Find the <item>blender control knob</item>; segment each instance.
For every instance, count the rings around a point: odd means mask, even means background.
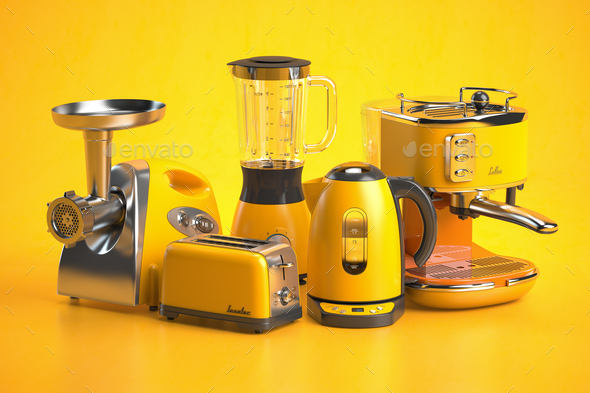
[[[477,91],[472,95],[471,100],[472,103],[477,110],[477,111],[481,111],[484,110],[489,103],[489,97],[487,93],[483,91]]]

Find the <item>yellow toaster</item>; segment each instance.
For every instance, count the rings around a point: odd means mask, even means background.
[[[302,309],[300,304],[298,271],[295,252],[288,244],[212,234],[189,237],[172,243],[167,247],[163,264],[162,293],[159,314],[172,320],[182,314],[235,322],[240,328],[253,329],[258,333],[293,321],[302,317]]]

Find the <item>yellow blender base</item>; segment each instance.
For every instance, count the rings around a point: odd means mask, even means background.
[[[496,255],[472,243],[472,247],[449,245],[437,245],[431,257],[424,266],[420,268],[416,267],[411,256],[406,255],[406,293],[413,302],[428,307],[448,309],[461,309],[488,306],[509,302],[518,299],[530,291],[534,285],[539,275],[539,271],[532,262],[523,259]]]
[[[256,239],[282,242],[291,245],[296,254],[299,275],[301,280],[307,276],[307,254],[310,219],[310,214],[305,201],[295,203],[274,205],[255,204],[239,201],[235,214],[231,232],[235,236]]]

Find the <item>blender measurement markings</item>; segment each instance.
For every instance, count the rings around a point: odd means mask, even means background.
[[[14,287],[15,286],[12,287],[7,291],[5,295],[9,295],[8,294]]]
[[[12,10],[9,10],[11,9],[6,6],[7,9],[14,15],[15,15],[13,11],[12,13]]]
[[[310,13],[312,13],[312,15],[316,15],[313,13],[313,11],[311,11],[309,7],[306,6],[306,7]]]
[[[73,74],[71,75],[75,75],[71,69],[70,70],[68,66],[64,66]]]
[[[51,251],[53,250],[55,246],[52,246],[50,250],[44,255],[46,255]]]
[[[94,95],[94,94],[91,89],[87,86],[86,87],[93,95]]]
[[[293,5],[293,7],[284,15],[288,15],[294,7]]]
[[[12,312],[12,311],[10,308],[9,309],[7,305],[6,307],[14,316],[14,312]]]
[[[272,27],[271,28],[266,34],[267,36],[274,28],[274,26]]]
[[[554,255],[555,255],[550,249],[546,246],[547,249]]]
[[[51,50],[51,49],[46,46],[46,47],[50,52],[53,56],[54,54]]]
[[[334,33],[330,30],[328,26],[325,27],[334,35]]]
[[[46,348],[50,351],[53,356],[54,354],[46,345]]]
[[[35,35],[34,34],[30,28],[27,27],[29,26],[25,26],[31,33],[31,34]]]

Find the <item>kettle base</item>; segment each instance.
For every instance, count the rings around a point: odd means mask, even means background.
[[[361,303],[342,303],[318,299],[308,295],[308,314],[319,323],[326,326],[349,328],[371,328],[388,326],[393,324],[404,314],[405,308],[405,299],[403,294],[397,297],[379,302]]]

